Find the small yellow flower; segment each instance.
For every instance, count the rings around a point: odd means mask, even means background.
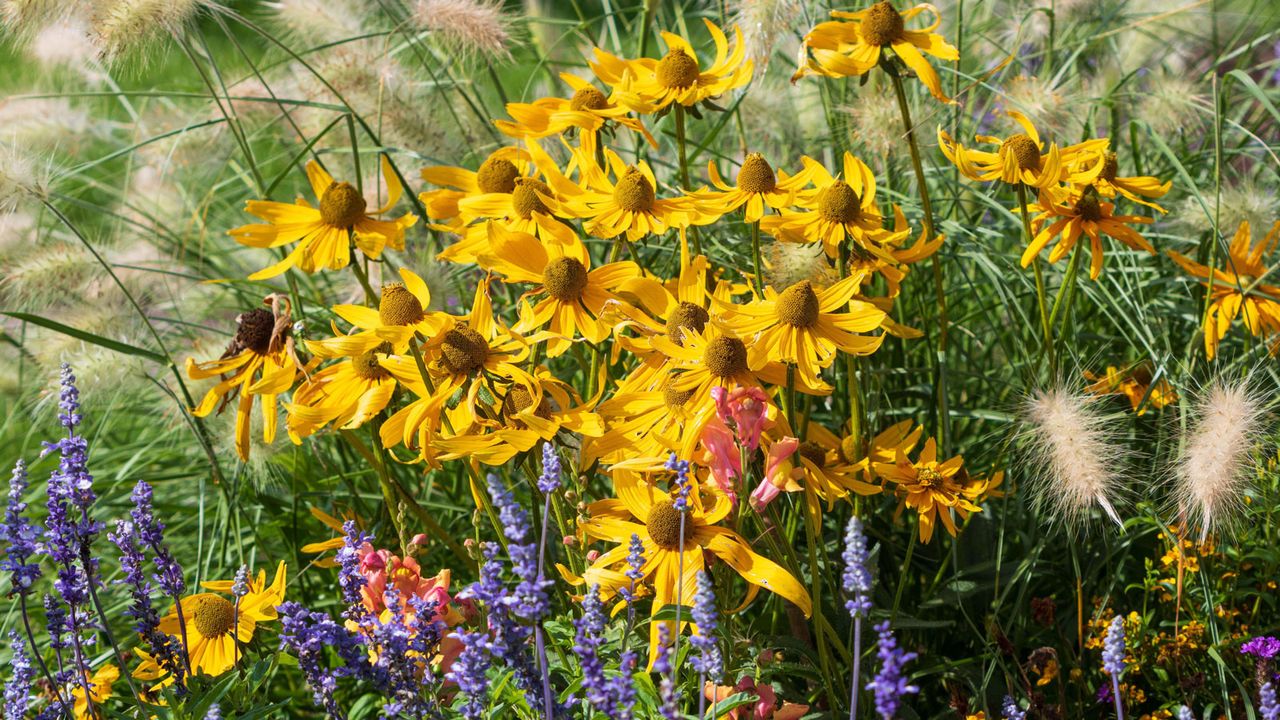
[[[1235,234],[1222,268],[1210,268],[1174,251],[1169,251],[1170,257],[1187,272],[1196,277],[1207,287],[1212,287],[1209,310],[1204,323],[1204,340],[1207,358],[1211,360],[1215,357],[1218,345],[1238,316],[1243,316],[1244,325],[1254,337],[1262,336],[1264,341],[1273,335],[1280,335],[1280,286],[1260,282],[1270,272],[1265,257],[1274,249],[1280,237],[1280,222],[1275,223],[1264,239],[1255,245],[1251,243],[1249,222],[1241,223]],[[1280,348],[1280,341],[1273,341],[1270,350],[1274,356]]]
[[[92,720],[100,715],[90,713],[90,700],[95,708],[112,695],[113,683],[119,679],[120,675],[119,668],[113,664],[104,664],[91,676],[86,675],[89,690],[87,696],[83,685],[79,683],[74,684],[71,690],[73,701],[73,711],[77,720]]]
[[[416,223],[417,217],[411,213],[394,220],[382,220],[377,217],[390,211],[400,199],[403,188],[385,155],[380,160],[387,193],[386,205],[368,212],[365,198],[355,186],[345,182],[338,182],[314,160],[307,163],[306,172],[313,191],[318,199],[318,208],[301,198],[294,204],[259,200],[248,201],[245,210],[268,223],[247,225],[228,231],[241,244],[261,248],[275,248],[297,243],[283,260],[249,276],[250,281],[272,278],[295,266],[307,273],[313,273],[323,268],[339,270],[349,265],[351,241],[369,258],[378,258],[387,245],[396,250],[404,249],[404,231]]]
[[[936,99],[946,103],[954,102],[943,93],[940,78],[922,53],[928,54],[943,60],[954,61],[959,59],[959,51],[934,31],[940,26],[940,14],[934,5],[921,4],[900,13],[888,0],[884,0],[858,12],[831,11],[834,20],[818,24],[804,37],[804,46],[808,59],[792,78],[793,82],[808,75],[832,77],[860,76],[868,72],[882,61],[884,50],[889,49],[919,77]],[[921,30],[908,30],[905,24],[923,13],[932,13],[933,22]]]
[[[1130,248],[1154,254],[1155,250],[1148,241],[1127,224],[1149,224],[1153,219],[1145,217],[1114,214],[1115,205],[1100,198],[1092,185],[1081,190],[1059,191],[1051,189],[1042,191],[1038,203],[1028,206],[1028,212],[1040,212],[1032,221],[1035,236],[1022,255],[1021,264],[1025,269],[1055,237],[1058,241],[1049,254],[1049,262],[1054,263],[1067,256],[1083,235],[1090,241],[1090,278],[1096,280],[1102,270],[1104,258],[1101,236],[1106,235],[1119,240]]]
[[[632,130],[644,136],[651,146],[657,148],[657,142],[639,120],[628,116],[630,109],[610,101],[605,94],[588,81],[569,73],[559,75],[574,91],[570,98],[549,97],[540,99],[532,103],[507,103],[506,108],[512,121],[494,120],[495,126],[507,136],[524,139],[536,139],[570,132],[575,129],[595,134],[612,123]],[[646,113],[653,109],[645,104],[639,112]]]
[[[911,463],[905,452],[900,453],[894,463],[875,463],[876,474],[897,484],[896,491],[900,501],[897,513],[901,513],[904,507],[916,510],[918,517],[920,541],[926,543],[930,542],[938,520],[954,538],[958,532],[951,511],[964,520],[973,512],[981,512],[981,508],[968,500],[956,478],[963,465],[963,457],[957,456],[938,463],[936,443],[930,438],[922,449],[917,460]]]
[[[746,58],[741,31],[735,27],[732,52],[722,30],[709,20],[703,20],[715,44],[716,54],[710,65],[704,69],[688,40],[669,32],[660,33],[669,51],[661,60],[646,58],[625,60],[596,47],[593,60],[590,64],[596,76],[615,90],[611,98],[639,113],[660,111],[675,103],[690,107],[747,84],[752,78],[753,62]]]
[[[1178,395],[1171,385],[1163,377],[1153,383],[1150,365],[1146,363],[1141,363],[1123,370],[1108,365],[1104,374],[1100,376],[1088,371],[1083,372],[1084,377],[1093,382],[1085,391],[1099,395],[1109,395],[1118,394],[1126,397],[1135,413],[1140,416],[1146,413],[1149,408],[1159,409],[1178,401]]]
[[[1006,112],[1024,131],[1002,138],[988,136],[977,136],[976,141],[999,146],[995,152],[984,151],[967,148],[956,142],[939,126],[937,132],[940,150],[968,178],[980,181],[998,180],[1011,185],[1022,184],[1043,190],[1055,187],[1070,177],[1072,168],[1088,161],[1096,164],[1097,158],[1105,154],[1109,142],[1104,139],[1092,140],[1062,148],[1050,143],[1046,152],[1045,144],[1036,128],[1024,114],[1011,110]],[[1080,174],[1078,179],[1087,184],[1101,173],[1102,167],[1098,165]]]
[[[714,160],[708,163],[708,173],[712,183],[721,192],[703,191],[693,193],[704,205],[722,215],[727,214],[745,206],[743,221],[750,223],[760,220],[766,213],[768,208],[778,210],[789,208],[794,202],[796,193],[808,185],[811,180],[812,170],[809,165],[801,172],[793,176],[774,169],[761,154],[752,152],[747,154],[738,172],[734,186],[728,185],[721,176]]]

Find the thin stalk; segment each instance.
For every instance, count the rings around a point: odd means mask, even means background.
[[[763,266],[760,242],[760,221],[757,220],[751,223],[751,231],[752,247],[755,275],[755,280],[754,284],[757,297],[763,298]]]
[[[901,572],[896,591],[892,608],[890,622],[892,623],[896,618],[900,603],[907,581],[910,569],[911,562],[917,542],[919,534],[919,524],[913,524],[911,537],[904,558]]]
[[[851,706],[849,720],[855,720],[858,708],[861,654],[862,614],[855,614],[854,621],[854,639],[853,643],[851,683]]]
[[[73,717],[71,708],[63,697],[58,685],[54,680],[44,660],[43,656],[39,651],[29,620],[27,602],[27,594],[24,592],[19,594],[20,600],[20,608],[23,624],[30,646],[31,655],[35,658],[45,679],[54,695],[57,702],[61,707],[63,715],[69,720]]]
[[[1045,286],[1038,256],[1032,259],[1032,264],[1035,280],[1038,310],[1041,322],[1043,349],[1050,362],[1051,374],[1056,373],[1056,359],[1053,346],[1052,323],[1048,310]],[[1030,246],[1034,237],[1032,233],[1025,184],[1017,183],[1016,189],[1021,215],[1022,224],[1026,243]]]
[[[935,254],[931,260],[934,287],[938,312],[938,342],[935,358],[936,398],[938,418],[938,444],[944,454],[949,454],[950,442],[950,422],[947,393],[946,361],[948,330],[948,316],[942,267],[939,254]],[[930,197],[920,153],[901,76],[892,65],[885,63],[884,67],[891,78],[905,131],[922,208],[925,233],[930,240],[936,237],[936,229]]]
[[[674,108],[675,126],[679,163],[679,171],[682,189],[690,190],[686,145],[685,111],[682,105],[675,103]],[[692,239],[694,255],[702,255],[702,249],[699,234],[695,228],[690,228],[689,233]]]
[[[548,720],[552,720],[554,716],[554,708],[550,678],[550,670],[548,662],[544,632],[542,623],[538,623],[535,629],[535,643],[541,665],[542,683],[545,716]],[[541,525],[541,534],[539,542],[538,569],[538,582],[542,583],[544,575],[546,539],[548,530],[548,519],[551,512],[552,495],[547,493],[545,501]]]

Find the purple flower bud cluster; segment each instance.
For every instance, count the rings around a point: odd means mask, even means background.
[[[868,567],[868,555],[867,542],[861,521],[856,517],[852,517],[847,526],[844,551],[842,555],[845,565],[843,576],[843,589],[851,598],[844,604],[853,617],[867,618],[872,607],[870,596],[873,586],[873,579]]]
[[[518,602],[508,591],[504,578],[505,565],[499,557],[501,550],[497,543],[486,543],[483,548],[485,560],[480,569],[480,579],[460,593],[460,597],[469,597],[481,603],[485,608],[489,632],[484,648],[490,656],[490,662],[505,665],[512,670],[516,687],[523,691],[532,709],[542,707],[540,678],[533,664],[529,641],[533,634],[533,628],[517,621],[512,609]]]
[[[462,700],[460,704],[455,704],[454,709],[468,720],[479,720],[484,717],[488,698],[488,686],[487,673],[489,666],[489,652],[486,633],[481,631],[471,632],[464,631],[457,634],[457,638],[463,644],[463,648],[446,677],[458,686]]]
[[[358,635],[335,621],[327,613],[310,611],[298,602],[284,602],[278,609],[281,624],[280,648],[296,657],[301,671],[313,693],[316,704],[325,710],[331,718],[343,718],[334,696],[339,678],[353,677],[371,681],[376,686],[381,685],[368,659],[368,651]],[[332,648],[342,661],[343,665],[331,669],[326,664],[326,648]]]
[[[593,585],[587,589],[582,601],[582,617],[573,621],[576,629],[574,651],[578,658],[582,674],[582,686],[586,702],[598,710],[607,713],[611,702],[611,687],[606,674],[604,660],[599,652],[605,643],[606,617],[599,594],[599,587]]]
[[[30,702],[32,683],[36,675],[36,671],[27,652],[25,643],[16,631],[10,631],[9,635],[12,651],[10,663],[11,675],[4,688],[3,718],[23,718]]]
[[[670,454],[664,468],[676,473],[675,484],[677,491],[677,497],[673,504],[675,509],[683,513],[689,509],[689,498],[691,490],[691,484],[689,476],[690,466],[689,461],[679,460],[674,452]]]
[[[636,691],[633,678],[637,661],[637,655],[634,651],[626,650],[621,655],[619,665],[619,674],[613,678],[611,692],[614,704],[613,713],[609,715],[613,720],[631,720],[636,699]]]
[[[435,706],[431,693],[422,691],[434,683],[429,662],[422,660],[434,657],[442,634],[441,624],[434,620],[436,603],[412,597],[408,604],[413,613],[407,613],[398,591],[388,588],[383,595],[387,611],[383,618],[374,619],[369,628],[370,634],[366,641],[372,648],[375,656],[373,676],[386,681],[377,688],[384,696],[383,717],[387,719],[406,717],[421,718],[433,715]]]
[[[130,602],[124,614],[134,620],[134,629],[148,646],[148,651],[160,667],[171,674],[179,688],[183,687],[184,667],[181,642],[158,630],[160,618],[151,601],[152,585],[145,572],[146,559],[136,526],[133,522],[122,519],[117,521],[115,530],[107,536],[120,550],[120,564],[124,577],[116,582],[128,586],[130,593]]]
[[[629,586],[618,589],[618,593],[628,605],[629,612],[632,612],[631,605],[635,599],[635,589],[644,576],[642,569],[645,560],[643,543],[638,534],[632,533],[627,558],[627,570],[623,573],[630,581]]]
[[[1270,636],[1259,636],[1251,639],[1242,645],[1240,651],[1243,654],[1250,655],[1260,659],[1270,660],[1280,656],[1280,639]]]
[[[1019,708],[1018,704],[1012,696],[1006,695],[1003,700],[1002,707],[1002,716],[1003,720],[1025,720],[1027,713]]]
[[[904,666],[917,657],[917,653],[901,651],[891,629],[890,622],[886,621],[874,627],[879,635],[878,656],[881,662],[880,673],[865,687],[874,693],[875,704],[877,713],[886,720],[890,720],[897,714],[903,695],[918,693],[920,688],[909,683],[903,673]]]
[[[217,703],[213,703],[208,709],[204,717],[204,720],[222,720],[223,717],[221,712],[220,707]]]
[[[1267,682],[1262,685],[1259,690],[1259,709],[1261,720],[1280,720],[1280,701],[1277,700],[1277,694],[1275,686],[1272,682]]]
[[[1116,615],[1111,622],[1104,640],[1104,647],[1102,655],[1103,669],[1114,677],[1118,677],[1125,671],[1125,631],[1122,616]]]
[[[362,591],[367,582],[360,570],[360,548],[372,538],[362,531],[354,520],[348,520],[343,524],[344,536],[344,543],[334,556],[339,568],[339,585],[343,602],[347,606],[343,616],[362,625],[368,612],[363,603]]]
[[[131,494],[132,505],[131,516],[137,537],[144,548],[152,552],[155,569],[154,579],[162,592],[176,600],[186,591],[185,580],[182,567],[172,555],[164,541],[163,533],[164,525],[155,518],[153,507],[153,491],[150,485],[144,481],[138,481]]]
[[[543,467],[542,472],[537,482],[538,489],[545,494],[550,494],[561,486],[562,467],[560,459],[553,444],[549,442],[543,444]]]
[[[12,474],[2,533],[6,548],[6,558],[0,565],[0,569],[9,574],[13,591],[20,594],[26,594],[42,574],[40,566],[29,559],[38,551],[36,542],[38,535],[36,527],[28,521],[24,514],[28,505],[23,499],[28,487],[28,477],[25,462],[20,460],[15,464]]]
[[[691,612],[693,621],[697,628],[697,634],[691,638],[690,642],[696,653],[691,662],[693,668],[713,682],[719,682],[724,676],[724,657],[715,636],[718,628],[718,616],[713,586],[710,573],[703,571],[698,574],[696,594]]]
[[[653,671],[660,675],[659,689],[660,713],[665,720],[678,720],[682,717],[679,708],[679,698],[674,677],[674,671],[672,663],[672,649],[670,643],[670,631],[668,625],[664,624],[659,628],[659,648],[653,664]]]
[[[515,500],[496,475],[490,474],[487,479],[489,491],[503,527],[513,571],[519,582],[506,601],[516,617],[535,624],[547,616],[551,609],[547,589],[553,584],[543,579],[539,573],[538,548],[532,537],[532,532],[527,513]]]

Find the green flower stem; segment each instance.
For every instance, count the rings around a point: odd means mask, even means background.
[[[1038,255],[1031,260],[1035,279],[1039,317],[1041,322],[1043,349],[1045,355],[1049,358],[1051,373],[1056,372],[1056,361],[1053,344],[1052,323],[1047,307],[1046,291]],[[1028,246],[1033,242],[1034,236],[1032,232],[1025,185],[1017,182],[1016,189],[1025,239]]]

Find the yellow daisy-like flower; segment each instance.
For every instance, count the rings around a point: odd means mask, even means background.
[[[750,223],[760,220],[767,212],[766,208],[781,210],[794,204],[796,193],[808,185],[813,174],[812,167],[807,165],[803,171],[793,176],[774,170],[761,153],[748,153],[739,170],[734,186],[729,186],[722,178],[714,161],[708,162],[708,173],[712,184],[722,192],[699,191],[692,194],[708,209],[722,215],[727,214],[745,206],[744,221]]]
[[[1082,235],[1087,236],[1090,242],[1090,278],[1096,280],[1102,269],[1104,258],[1101,236],[1106,235],[1119,240],[1129,247],[1154,254],[1155,250],[1145,238],[1126,224],[1152,223],[1152,218],[1114,214],[1114,204],[1101,199],[1090,185],[1081,191],[1068,191],[1060,194],[1053,190],[1042,191],[1038,203],[1028,207],[1028,212],[1040,212],[1031,222],[1036,234],[1022,255],[1021,266],[1025,268],[1054,239],[1059,238],[1049,256],[1049,262],[1054,263],[1068,255]]]
[[[467,224],[470,220],[461,218],[460,202],[466,198],[489,193],[512,193],[516,186],[516,179],[529,176],[533,165],[528,151],[517,147],[505,147],[492,152],[475,171],[453,166],[433,166],[422,169],[421,174],[423,180],[442,188],[421,192],[419,198],[426,210],[429,219],[443,224],[436,228],[457,232],[459,228]]]
[[[864,496],[879,494],[883,490],[882,486],[865,481],[862,476],[862,464],[846,455],[843,440],[817,422],[809,422],[794,454],[789,460],[794,470],[788,475],[805,489],[814,492],[818,498],[826,501],[828,509],[832,509],[835,500],[846,497],[851,492]],[[783,437],[795,437],[794,431],[784,416],[780,415],[777,425],[766,434],[766,441],[769,446]]]
[[[922,54],[928,54],[943,60],[954,61],[959,59],[959,51],[934,32],[940,24],[940,13],[934,5],[920,4],[901,13],[885,0],[859,12],[832,11],[831,16],[837,20],[817,24],[804,38],[804,48],[810,57],[793,77],[793,82],[808,75],[832,77],[861,76],[881,62],[884,50],[888,48],[916,74],[937,100],[947,103],[954,102],[943,93],[939,76]],[[933,15],[933,22],[921,30],[906,30],[906,22],[926,12]]]
[[[498,420],[482,421],[488,432],[463,435],[437,441],[435,446],[443,452],[437,457],[441,460],[468,458],[489,465],[503,465],[518,453],[532,450],[539,441],[550,441],[562,430],[588,437],[597,437],[604,433],[604,421],[585,404],[571,387],[552,376],[546,368],[539,368],[532,384],[517,382],[510,384],[491,410]]]
[[[313,207],[301,197],[293,204],[259,200],[248,201],[245,210],[268,223],[247,225],[228,231],[241,244],[261,248],[274,248],[297,243],[283,260],[249,276],[250,281],[276,277],[295,266],[309,274],[324,268],[337,270],[347,266],[351,258],[350,247],[353,239],[356,247],[368,257],[378,258],[387,245],[396,250],[404,249],[404,230],[416,223],[417,217],[411,213],[394,220],[382,220],[377,217],[390,211],[400,199],[403,187],[384,154],[380,161],[388,197],[386,204],[370,213],[367,209],[367,200],[356,187],[346,182],[337,182],[314,160],[307,162],[306,172],[313,191],[319,200],[318,207]]]
[[[1109,142],[1104,139],[1090,140],[1063,148],[1050,143],[1046,152],[1045,144],[1033,123],[1021,112],[1010,110],[1006,112],[1025,131],[1002,138],[980,135],[975,138],[978,142],[997,145],[995,152],[970,149],[956,142],[939,126],[937,131],[939,146],[945,156],[968,178],[980,181],[998,180],[1013,185],[1020,183],[1043,190],[1054,187],[1067,179],[1078,179],[1087,184],[1088,179],[1083,173],[1077,178],[1071,173],[1081,160],[1095,160],[1098,154],[1106,151]]]
[[[1153,208],[1163,213],[1164,209],[1149,199],[1161,198],[1171,189],[1172,181],[1161,183],[1157,178],[1150,176],[1119,176],[1119,161],[1116,153],[1104,149],[1095,153],[1092,158],[1083,153],[1079,155],[1071,178],[1072,182],[1083,185],[1092,184],[1102,196],[1110,198],[1119,194],[1134,202]]]
[[[286,426],[290,437],[296,444],[328,425],[341,429],[353,429],[359,427],[386,408],[399,384],[397,375],[406,375],[410,383],[420,383],[416,369],[408,359],[389,355],[390,344],[380,348],[364,351],[311,375],[294,393],[291,403],[286,404],[287,415]]]
[[[585,230],[592,235],[607,239],[623,235],[631,242],[650,234],[661,235],[671,228],[685,228],[692,224],[706,224],[714,221],[719,215],[708,215],[692,197],[657,198],[657,180],[648,164],[640,161],[634,165],[626,165],[612,149],[605,149],[604,154],[608,171],[594,167],[595,159],[585,152],[576,153],[580,164],[587,168],[584,172],[585,187],[581,188],[562,179],[551,178],[553,188],[560,190],[565,198],[564,208],[575,217],[586,219]]]
[[[923,447],[916,462],[911,462],[905,452],[900,453],[894,463],[875,463],[875,472],[882,477],[895,483],[899,502],[897,513],[901,513],[904,507],[915,510],[918,516],[920,541],[929,543],[939,520],[954,538],[957,533],[955,521],[951,514],[952,509],[963,520],[972,512],[981,512],[981,508],[964,496],[964,488],[955,478],[963,466],[963,457],[957,456],[940,463],[937,459],[936,443],[931,437]]]
[[[1202,284],[1213,289],[1204,323],[1204,339],[1207,358],[1211,360],[1216,356],[1217,347],[1236,318],[1242,315],[1245,326],[1254,337],[1261,336],[1265,340],[1274,335],[1280,337],[1280,286],[1260,282],[1269,271],[1265,257],[1274,249],[1280,237],[1280,222],[1275,223],[1262,241],[1252,245],[1250,227],[1247,221],[1239,226],[1229,247],[1227,260],[1224,268],[1210,268],[1174,251],[1168,251],[1171,258],[1186,271],[1199,279]],[[1272,342],[1270,351],[1273,355],[1280,351],[1280,339]]]
[[[575,91],[570,98],[549,97],[540,99],[532,103],[507,103],[506,108],[513,121],[495,120],[494,125],[507,136],[524,139],[537,139],[578,129],[595,134],[611,122],[639,133],[656,149],[657,142],[639,120],[628,116],[630,109],[610,101],[605,94],[588,81],[569,73],[561,73],[560,77]],[[646,105],[638,112],[649,113],[655,108]]]
[[[625,565],[632,534],[639,536],[643,545],[642,581],[653,588],[653,614],[678,601],[688,605],[695,596],[697,575],[705,568],[708,553],[722,560],[753,587],[770,590],[798,606],[807,618],[812,612],[811,597],[799,582],[781,566],[755,553],[742,535],[716,524],[726,518],[734,506],[728,497],[708,486],[692,485],[681,527],[682,513],[676,509],[678,487],[667,493],[650,484],[640,472],[616,468],[613,477],[616,499],[599,500],[588,505],[589,519],[579,525],[587,537],[619,544],[599,557],[582,578],[588,586],[599,586],[602,600],[607,601],[631,580],[617,570]],[[651,622],[650,668],[658,653],[661,628],[671,622]]]
[[[86,675],[87,683],[89,689],[87,695],[83,684],[75,683],[71,690],[71,695],[73,699],[73,710],[76,720],[92,720],[99,715],[90,713],[90,701],[95,708],[112,695],[113,685],[120,677],[120,671],[116,665],[108,663],[102,666],[91,676]]]
[[[547,357],[555,357],[564,353],[579,334],[591,343],[599,343],[611,334],[615,323],[606,315],[606,308],[650,322],[637,310],[611,291],[629,279],[642,277],[639,267],[631,261],[617,262],[592,269],[590,256],[581,240],[571,233],[542,242],[528,234],[503,231],[492,225],[491,253],[481,256],[481,264],[502,274],[508,283],[527,283],[537,286],[525,293],[525,297],[542,296],[533,306],[522,302],[521,319],[514,329],[525,333],[545,326],[553,336],[546,343]]]
[[[199,380],[217,377],[219,381],[192,411],[195,417],[205,417],[216,410],[220,413],[238,393],[235,428],[235,444],[238,456],[245,461],[249,456],[249,431],[254,398],[262,398],[263,442],[269,444],[274,441],[277,429],[277,397],[291,388],[301,367],[292,346],[292,325],[287,298],[273,295],[266,300],[274,309],[256,308],[237,317],[238,330],[220,359],[202,362],[187,358],[186,371],[191,379]]]
[[[841,454],[846,461],[852,463],[862,473],[864,481],[869,484],[882,477],[875,473],[876,464],[892,464],[901,456],[909,454],[915,447],[923,433],[923,426],[915,426],[913,421],[909,419],[899,422],[878,433],[871,441],[868,449],[856,447],[852,436],[846,436],[841,441]]]
[[[199,593],[182,598],[178,606],[160,620],[159,630],[185,643],[192,671],[218,676],[233,668],[239,657],[238,645],[251,641],[259,623],[275,620],[277,616],[276,606],[283,602],[285,590],[286,565],[281,561],[270,586],[265,585],[265,570],[250,581],[248,593],[237,601],[222,596],[231,592],[232,581],[203,582],[202,587],[215,592]]]
[[[887,315],[872,304],[854,299],[862,278],[851,276],[825,289],[815,289],[808,280],[801,281],[778,293],[771,286],[765,287],[763,298],[742,306],[717,301],[716,305],[724,314],[723,322],[744,337],[751,337],[747,363],[752,367],[759,368],[772,361],[795,365],[802,376],[811,384],[817,383],[820,372],[835,361],[837,350],[856,355],[869,355],[879,348],[885,336],[861,335],[881,327]]]
[[[333,306],[332,311],[353,326],[354,332],[322,340],[306,341],[307,348],[319,358],[353,357],[370,352],[385,344],[390,346],[389,354],[402,355],[407,351],[409,342],[417,335],[434,338],[453,321],[447,314],[427,311],[431,301],[430,289],[422,278],[407,268],[401,267],[399,271],[401,282],[383,283],[378,308],[374,309],[364,305],[344,304]]]
[[[1154,383],[1150,365],[1144,362],[1125,369],[1120,369],[1114,366],[1108,366],[1104,374],[1100,376],[1088,371],[1083,372],[1084,377],[1093,382],[1085,391],[1099,395],[1112,395],[1117,394],[1125,396],[1135,413],[1140,416],[1146,413],[1148,409],[1159,409],[1178,401],[1178,395],[1166,379],[1162,378]]]
[[[697,54],[687,40],[670,32],[660,33],[669,51],[661,60],[646,58],[625,60],[596,47],[590,65],[596,76],[614,90],[613,99],[640,113],[660,111],[674,103],[689,107],[745,85],[752,79],[753,62],[746,58],[742,34],[738,28],[734,27],[734,45],[731,52],[726,37],[722,30],[709,20],[703,19],[716,47],[715,60],[704,70],[700,65]]]
[[[583,466],[598,459],[609,465],[629,458],[657,456],[696,445],[701,430],[714,414],[714,405],[691,402],[695,391],[675,387],[677,375],[662,367],[659,376],[665,379],[657,389],[638,388],[628,391],[620,391],[601,404],[598,410],[608,430],[599,437],[583,441]]]
[[[883,246],[896,243],[906,236],[906,231],[889,232],[883,229],[883,220],[876,203],[876,183],[870,167],[847,151],[843,158],[843,175],[835,177],[813,158],[803,157],[802,161],[812,178],[815,188],[798,193],[795,204],[803,210],[765,217],[761,222],[761,229],[782,241],[820,243],[829,257],[838,257],[839,249],[846,239],[852,239],[857,247],[884,261],[892,263],[894,259]]]

